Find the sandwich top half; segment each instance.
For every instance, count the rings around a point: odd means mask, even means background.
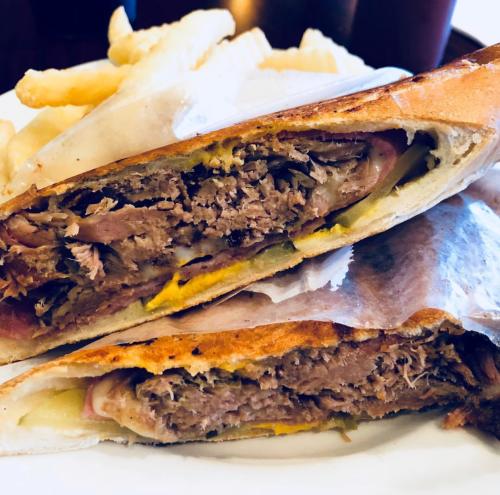
[[[454,427],[472,423],[500,438],[500,351],[483,335],[465,331],[452,316],[437,310],[423,310],[414,315],[400,327],[388,330],[360,330],[325,322],[292,322],[242,330],[207,334],[186,334],[79,351],[33,369],[0,386],[0,454],[29,453],[88,447],[104,440],[161,444],[194,441],[213,441],[294,433],[298,431],[355,428],[358,422],[379,418],[402,411],[415,411],[436,406],[457,408],[445,418],[445,426]]]
[[[109,333],[199,304],[295,265],[308,258],[351,243],[387,229],[427,209],[465,187],[500,158],[498,126],[500,113],[500,44],[478,52],[441,69],[377,89],[260,118],[105,166],[39,191],[34,189],[2,205],[0,227],[0,362],[22,359],[59,345]]]

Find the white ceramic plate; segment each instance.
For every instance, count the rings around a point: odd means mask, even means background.
[[[158,448],[106,444],[84,451],[47,455],[0,458],[0,473],[1,493],[24,494],[64,493],[70,495],[93,495],[99,493],[117,493],[125,495],[200,493],[204,495],[213,494],[309,493],[318,489],[327,494],[348,490],[352,493],[365,492],[371,495],[378,493],[468,493],[500,493],[500,442],[471,431],[444,431],[439,427],[440,417],[436,412],[409,415],[360,425],[359,429],[349,434],[352,442],[348,443],[336,432],[303,433],[288,437],[236,441],[219,444],[195,444]],[[0,118],[12,119],[19,130],[35,113],[19,104],[12,91],[0,97]]]

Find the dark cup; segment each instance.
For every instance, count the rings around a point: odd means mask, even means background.
[[[185,0],[177,2],[167,2],[163,0],[138,1],[137,8],[137,20],[136,27],[144,27],[161,22],[170,22],[176,20],[194,9],[219,7],[229,9],[235,17],[238,33],[257,26],[261,27],[273,46],[279,48],[287,48],[298,44],[304,30],[310,27],[320,29],[333,38],[339,43],[343,44],[347,43],[350,32],[356,6],[358,0]]]
[[[352,52],[360,56],[369,64],[375,67],[392,66],[399,66],[414,72],[420,72],[431,69],[437,66],[442,58],[450,32],[450,22],[456,0],[359,0],[353,25],[349,47]]]
[[[95,38],[99,36],[105,39],[109,19],[114,9],[121,5],[125,7],[128,17],[133,21],[136,14],[136,0],[30,0],[38,32],[42,35],[54,38],[79,39]]]
[[[245,2],[227,0],[221,2],[221,6],[225,6],[231,9],[236,20],[239,30],[245,30],[255,26],[261,27],[272,45],[279,48],[287,48],[298,44],[303,33],[309,27],[319,29],[339,43],[345,45],[348,41],[358,0],[254,0],[246,2],[249,6],[248,11],[237,8],[238,4],[242,6]]]

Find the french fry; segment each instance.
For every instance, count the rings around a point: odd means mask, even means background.
[[[277,70],[297,70],[315,72],[338,72],[335,54],[332,49],[333,41],[323,35],[319,30],[313,29],[307,29],[304,33],[299,48],[291,48],[287,50],[283,50],[275,49],[270,57],[269,57],[261,64],[261,68],[269,68]]]
[[[234,33],[234,21],[228,10],[193,11],[178,22],[175,29],[160,27],[155,31],[158,41],[141,61],[131,68],[128,64],[117,67],[111,64],[101,64],[90,67],[59,70],[53,69],[42,71],[29,70],[16,86],[16,93],[21,102],[33,108],[41,108],[45,106],[82,105],[96,105],[115,93],[129,75],[131,80],[130,85],[154,79],[156,74],[164,73],[168,70],[174,73],[180,73],[194,66],[203,54],[220,39]],[[150,35],[147,44],[152,43]]]
[[[276,49],[272,51],[271,55],[264,60],[260,65],[261,68],[279,70],[294,70],[314,72],[323,72],[334,73],[338,72],[335,58],[331,51],[318,48],[291,48],[287,50],[282,50]]]
[[[111,16],[108,28],[108,38],[110,45],[114,44],[116,42],[121,38],[133,32],[132,28],[125,10],[123,6],[121,6],[114,10]]]
[[[95,66],[60,70],[50,69],[44,71],[28,70],[16,86],[15,90],[20,101],[31,108],[41,108],[45,106],[84,105],[96,105],[116,92],[121,83],[130,71],[130,66],[124,65],[119,67],[109,64],[96,64]]]
[[[228,10],[223,9],[196,10],[183,17],[180,21],[171,24],[159,41],[143,59],[133,65],[129,75],[120,87],[124,89],[136,88],[144,84],[153,84],[160,83],[165,86],[170,81],[176,79],[179,75],[194,67],[207,51],[222,39],[233,34],[235,30],[234,19]]]
[[[5,151],[5,169],[7,177],[11,177],[25,161],[35,154],[42,147],[66,129],[78,121],[87,113],[91,110],[92,106],[63,106],[44,109],[30,122],[16,134],[11,136]]]
[[[240,69],[254,68],[267,57],[271,54],[272,49],[264,33],[259,28],[255,28],[239,35],[231,41],[224,41],[213,47],[200,62],[198,67],[201,78],[206,75],[208,71],[224,70],[236,72]]]
[[[309,48],[330,50],[334,43],[332,39],[324,36],[320,30],[309,28],[304,33],[301,40],[299,47],[300,49],[304,49]]]
[[[261,63],[261,68],[271,68],[277,70],[298,70],[316,72],[327,72],[352,75],[365,73],[371,71],[371,68],[365,65],[363,61],[358,57],[349,53],[345,48],[335,43],[332,39],[325,36],[318,30],[309,28],[304,33],[299,48],[291,48],[287,50],[273,50],[273,54]]]
[[[164,24],[160,26],[155,26],[148,29],[135,31],[129,33],[119,38],[111,44],[108,50],[108,58],[114,63],[118,65],[128,64],[132,64],[136,63],[147,55],[151,50],[161,39],[165,34],[169,28],[169,24]]]
[[[310,28],[304,32],[299,48],[301,50],[319,50],[330,53],[334,58],[337,67],[337,71],[341,74],[348,74],[350,75],[363,74],[371,71],[371,68],[365,64],[361,58],[351,54],[342,46],[335,43],[332,39],[325,36],[318,30]]]
[[[10,121],[6,120],[0,120],[0,184],[5,184],[9,177],[6,160],[7,152],[7,147],[9,142],[14,135],[15,131],[14,125]]]

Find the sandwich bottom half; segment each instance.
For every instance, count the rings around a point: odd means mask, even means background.
[[[85,414],[89,417],[101,419],[107,418],[159,442],[172,442],[291,433],[307,430],[321,430],[335,428],[345,430],[354,429],[359,421],[376,419],[404,411],[415,411],[438,406],[467,405],[451,416],[445,424],[451,427],[459,416],[467,415],[467,421],[480,422],[480,426],[500,437],[500,396],[493,397],[493,388],[488,400],[479,400],[480,392],[490,382],[500,385],[500,353],[476,334],[451,335],[437,328],[416,338],[384,334],[359,342],[348,341],[329,346],[295,348],[279,357],[273,356],[257,361],[242,361],[233,365],[227,364],[193,375],[183,368],[173,368],[157,376],[142,370],[117,370],[97,379],[88,390]]]
[[[8,454],[5,438],[20,435],[30,439],[20,450],[33,451],[29,444],[39,432],[50,429],[62,438],[105,440],[163,444],[193,441],[217,441],[260,436],[280,435],[312,430],[339,429],[345,431],[356,428],[359,423],[401,413],[441,407],[448,412],[443,425],[448,428],[472,424],[500,439],[500,351],[486,336],[464,330],[456,321],[437,311],[418,312],[400,328],[389,330],[357,330],[325,322],[299,322],[210,334],[190,334],[161,338],[141,343],[123,344],[81,351],[42,366],[0,387],[0,407],[3,417],[0,435],[0,450]]]

